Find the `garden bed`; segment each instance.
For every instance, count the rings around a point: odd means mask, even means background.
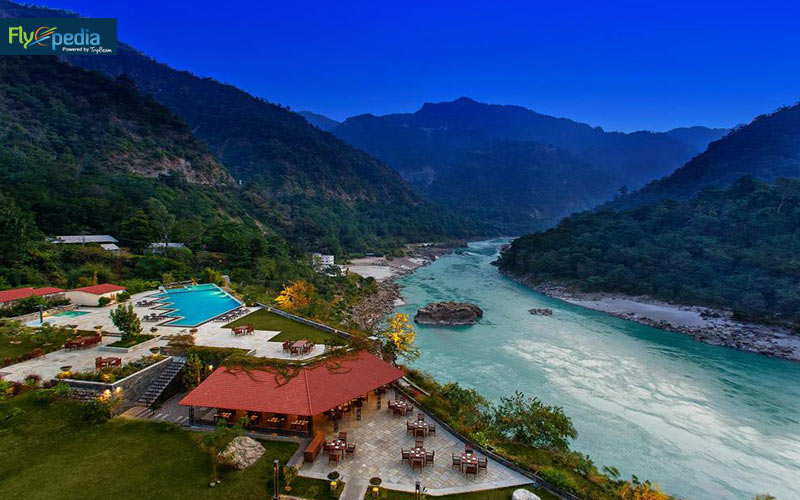
[[[71,380],[110,383],[118,381],[136,373],[165,359],[165,357],[159,354],[153,354],[127,363],[119,368],[107,368],[97,371],[76,372],[60,378]]]
[[[157,343],[160,337],[156,335],[139,335],[126,340],[120,340],[110,344],[100,347],[100,350],[111,352],[116,352],[123,353],[130,352],[133,350],[151,346]]]

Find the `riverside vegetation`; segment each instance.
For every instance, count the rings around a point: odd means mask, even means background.
[[[707,190],[696,198],[682,201],[664,201],[623,211],[601,210],[570,216],[554,229],[516,239],[502,254],[498,262],[501,270],[516,276],[525,276],[530,283],[554,281],[588,291],[614,291],[632,295],[645,295],[681,303],[732,309],[738,319],[772,322],[790,322],[800,329],[800,262],[797,257],[800,250],[800,227],[796,222],[800,216],[800,179],[780,179],[771,184],[747,177],[725,190]]]

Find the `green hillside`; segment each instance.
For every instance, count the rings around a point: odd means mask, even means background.
[[[695,199],[680,201],[667,200],[623,211],[602,210],[573,215],[551,230],[525,236],[514,241],[499,259],[500,270],[511,274],[530,277],[532,283],[551,280],[591,291],[616,291],[634,295],[643,294],[677,302],[730,308],[742,316],[755,319],[800,321],[800,208],[800,179],[781,179],[770,185],[747,176],[725,190],[708,190]]]
[[[613,202],[614,207],[629,207],[664,199],[686,199],[709,187],[725,188],[743,176],[750,175],[769,181],[782,177],[800,177],[800,103],[755,118],[751,123],[734,130],[721,139],[711,143],[707,150],[668,176],[650,183],[641,189]]]

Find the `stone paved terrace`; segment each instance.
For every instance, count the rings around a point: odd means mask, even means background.
[[[345,458],[337,465],[329,466],[327,456],[321,453],[313,463],[303,465],[300,475],[323,479],[334,469],[341,473],[344,481],[356,479],[367,480],[378,475],[383,481],[382,486],[389,489],[412,492],[417,480],[434,496],[522,485],[531,483],[530,479],[490,459],[487,472],[480,471],[475,479],[466,477],[457,469],[452,468],[452,453],[461,454],[464,449],[464,443],[437,425],[436,434],[424,439],[425,450],[435,450],[434,465],[412,471],[408,462],[401,461],[401,448],[413,448],[415,439],[406,430],[406,420],[416,419],[419,410],[415,409],[414,413],[405,417],[394,417],[387,410],[386,401],[394,396],[390,389],[383,399],[381,412],[376,410],[376,397],[370,394],[369,404],[365,406],[361,421],[356,420],[355,415],[340,420],[339,431],[348,432],[348,442],[356,444],[355,458]],[[315,423],[315,429],[324,431],[329,441],[335,436],[332,422],[326,420]]]
[[[136,349],[129,353],[120,354],[101,350],[97,347],[69,352],[63,350],[55,351],[39,358],[0,369],[0,373],[6,380],[22,380],[29,374],[34,373],[40,375],[45,380],[55,377],[61,366],[71,365],[73,371],[85,371],[94,369],[94,359],[98,356],[107,356],[121,357],[124,363],[149,354],[148,348],[154,345],[150,344],[146,348]],[[196,345],[218,347],[234,347],[249,350],[255,350],[255,355],[264,357],[299,360],[312,358],[323,353],[326,346],[317,344],[311,352],[301,356],[291,356],[283,351],[281,343],[269,341],[281,332],[257,330],[251,335],[234,337],[229,328],[222,328],[227,323],[210,321],[199,326],[195,338]],[[93,332],[96,325],[102,325],[105,333],[119,334],[118,330],[113,324],[109,315],[115,305],[99,308],[83,307],[79,309],[90,313],[85,315],[76,317],[47,317],[44,321],[58,326],[77,325],[78,330]],[[154,326],[158,328],[157,335],[162,336],[156,346],[166,346],[169,336],[188,332],[188,328],[183,327],[159,326],[153,323],[142,322],[143,333],[150,333],[150,328]],[[153,312],[155,309],[135,307],[135,311],[140,318]],[[150,291],[132,296],[130,300],[133,303],[157,292]],[[103,345],[117,341],[119,337],[104,337]],[[258,308],[248,308],[252,312]]]

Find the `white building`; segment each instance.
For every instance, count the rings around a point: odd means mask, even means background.
[[[107,297],[112,302],[114,302],[118,293],[127,290],[122,286],[110,284],[102,284],[73,289],[66,292],[66,297],[70,299],[73,304],[80,306],[98,306],[101,297]]]
[[[103,245],[104,244],[117,244],[119,240],[109,235],[62,235],[60,236],[55,236],[51,241],[57,244],[81,244],[94,243]]]
[[[312,260],[314,269],[318,271],[326,269],[335,265],[334,259],[334,255],[325,254],[317,253],[312,253]]]

